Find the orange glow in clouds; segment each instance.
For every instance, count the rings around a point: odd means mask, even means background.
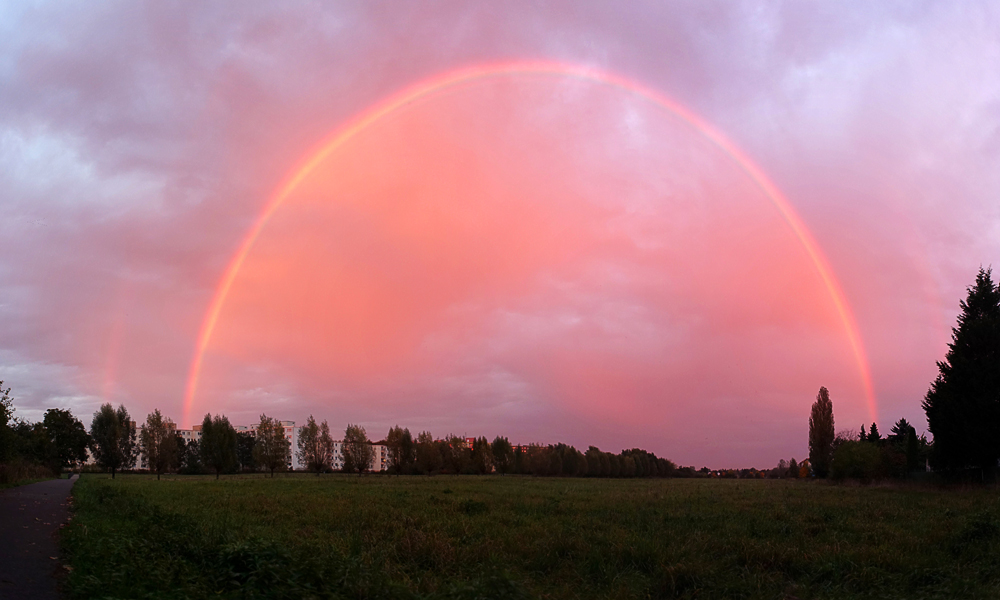
[[[732,143],[692,113],[656,92],[609,73],[556,63],[515,63],[456,70],[412,86],[361,114],[327,139],[278,189],[244,239],[219,284],[200,331],[186,388],[183,423],[190,423],[196,397],[209,394],[213,405],[244,401],[233,391],[267,387],[277,378],[304,394],[398,411],[414,389],[430,397],[475,396],[487,411],[519,410],[542,403],[593,420],[631,425],[665,421],[684,407],[786,406],[792,397],[809,402],[820,384],[833,385],[864,402],[873,421],[876,405],[861,339],[842,291],[812,236],[779,191]]]

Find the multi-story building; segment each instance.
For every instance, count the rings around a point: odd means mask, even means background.
[[[279,421],[284,431],[284,437],[289,443],[289,457],[287,468],[291,470],[303,470],[307,467],[299,461],[297,454],[299,437],[302,427],[295,425],[295,421]],[[381,444],[373,444],[373,458],[369,470],[374,472],[387,471],[389,464],[388,448]],[[200,441],[202,436],[202,424],[193,425],[191,429],[178,429],[174,423],[168,421],[168,428],[173,431],[185,442]],[[333,470],[342,470],[344,465],[343,456],[343,442],[337,439],[334,443]],[[237,425],[233,427],[238,432],[250,432],[255,434],[259,424],[253,424],[248,426]],[[140,451],[135,468],[143,470],[147,468],[144,454]],[[88,448],[88,464],[93,464],[94,460]]]
[[[295,421],[279,421],[280,426],[284,429],[284,438],[288,441],[290,450],[287,465],[288,470],[298,470],[306,468],[300,464],[296,455],[298,443],[298,437],[301,427],[295,427]],[[256,435],[257,428],[259,427],[259,423],[242,428],[244,431],[248,431]]]
[[[387,470],[389,465],[388,448],[380,444],[372,444],[373,452],[372,461],[369,470],[375,472],[383,471]],[[334,440],[334,452],[332,468],[336,471],[343,470],[344,466],[343,449],[343,442],[340,440]]]

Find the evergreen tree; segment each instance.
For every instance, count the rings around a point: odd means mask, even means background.
[[[915,429],[911,427],[907,436],[905,454],[906,456],[907,472],[913,472],[919,468],[919,455],[920,449],[918,440]]]
[[[866,434],[865,426],[862,424],[860,431],[859,437],[859,441],[867,441],[868,437],[867,432]]]
[[[893,425],[887,438],[888,441],[894,444],[905,444],[909,431],[914,428],[909,424],[905,418],[901,418]]]
[[[826,477],[828,473],[833,454],[833,444],[835,436],[833,408],[827,388],[820,387],[817,398],[811,409],[811,415],[809,421],[809,461],[817,477]]]
[[[905,471],[904,475],[917,469],[919,462],[919,442],[916,433],[915,428],[907,422],[906,418],[900,418],[893,426],[890,434],[887,438],[887,442],[891,445],[893,452],[905,457]]]
[[[882,441],[880,433],[875,422],[873,422],[870,429],[867,437],[867,441],[872,442],[878,443]]]
[[[980,469],[983,477],[993,477],[1000,454],[1000,290],[991,279],[991,270],[981,268],[973,285],[969,287],[966,300],[960,303],[961,313],[944,361],[938,363],[939,373],[929,390],[922,405],[927,415],[928,427],[934,438],[934,459],[937,467],[952,472],[972,467]]]

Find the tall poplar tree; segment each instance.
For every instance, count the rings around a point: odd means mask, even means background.
[[[1000,290],[991,278],[991,270],[980,268],[974,285],[969,287],[966,300],[960,302],[961,312],[944,360],[938,363],[939,373],[926,395],[922,405],[927,415],[928,427],[934,438],[933,460],[936,468],[952,472],[973,468],[979,468],[983,478],[993,478],[1000,454]]]
[[[817,477],[824,477],[828,475],[833,454],[833,444],[835,437],[833,407],[827,388],[820,387],[816,400],[812,406],[809,422],[809,462]]]

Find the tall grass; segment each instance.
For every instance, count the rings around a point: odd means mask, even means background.
[[[46,467],[18,458],[16,458],[6,463],[0,463],[0,489],[12,487],[46,479],[50,479],[56,477],[52,470]]]
[[[73,570],[67,583],[75,597],[191,598],[782,598],[997,598],[1000,581],[1000,506],[995,490],[942,491],[834,486],[792,481],[698,480],[600,480],[475,477],[408,478],[329,476],[291,476],[277,479],[180,477],[159,482],[145,476],[121,476],[115,481],[86,474],[75,488],[76,517],[63,537]]]

